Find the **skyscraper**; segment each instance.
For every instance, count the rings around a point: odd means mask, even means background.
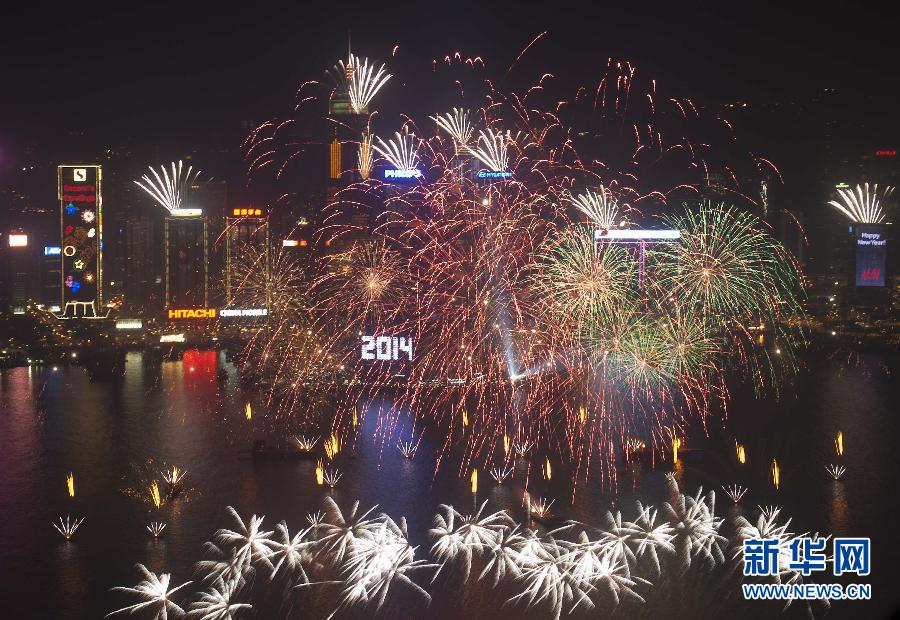
[[[263,277],[269,270],[269,231],[268,220],[262,208],[231,208],[231,214],[225,218],[225,304],[241,306],[240,293],[241,279],[249,275],[253,277]]]
[[[164,228],[165,296],[164,306],[168,310],[182,308],[207,308],[209,304],[209,223],[208,218],[202,215],[186,215],[165,217]]]
[[[63,316],[68,318],[77,317],[94,318],[100,316],[103,299],[103,259],[102,170],[100,165],[60,165],[57,170],[58,176],[58,197],[60,204],[61,272],[60,297]]]

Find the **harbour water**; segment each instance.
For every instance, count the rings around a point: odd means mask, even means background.
[[[517,481],[499,487],[484,474],[476,499],[452,463],[434,473],[434,456],[440,445],[426,434],[414,460],[405,460],[393,444],[372,442],[366,427],[353,455],[340,461],[344,476],[334,492],[315,484],[314,460],[255,461],[237,456],[259,434],[266,405],[262,395],[240,387],[236,372],[218,351],[187,351],[183,360],[151,364],[138,352],[128,353],[125,376],[119,381],[92,382],[82,367],[32,367],[0,371],[0,602],[5,618],[100,618],[123,602],[110,587],[137,583],[136,563],[173,573],[178,582],[190,579],[203,542],[228,523],[225,506],[232,505],[242,514],[265,514],[269,527],[284,518],[294,532],[329,493],[343,506],[359,499],[363,508],[375,505],[395,519],[406,516],[412,541],[426,556],[428,528],[440,503],[467,508],[486,499],[493,509],[505,508],[521,519],[521,487]],[[807,357],[793,382],[782,387],[781,397],[756,398],[751,389],[735,388],[725,422],[717,416],[708,420],[706,430],[690,437],[676,474],[684,491],[693,494],[699,486],[721,490],[721,485],[738,482],[750,488],[741,509],[754,514],[757,505],[779,505],[792,520],[791,531],[872,537],[872,602],[835,602],[827,618],[889,617],[900,605],[900,592],[890,579],[900,546],[895,536],[900,512],[897,488],[900,386],[894,379],[897,358],[879,354],[836,358]],[[555,499],[560,516],[600,526],[608,508],[635,517],[635,500],[657,504],[665,500],[665,463],[645,463],[622,472],[615,492],[591,479],[572,495],[564,463],[542,494]],[[133,467],[149,459],[181,466],[192,492],[159,513],[123,493]],[[50,523],[66,513],[86,517],[72,542],[65,543]],[[163,538],[153,541],[144,526],[157,517],[168,524]],[[738,466],[734,456],[734,437],[741,437],[749,457],[746,466]],[[775,491],[769,479],[772,457],[781,465],[781,489]],[[824,467],[839,461],[848,470],[840,482],[833,481]],[[716,507],[723,517],[732,513],[732,504],[720,491]],[[434,617],[457,617],[443,596]],[[833,441],[838,430],[844,434],[844,456],[837,460]],[[75,497],[67,497],[66,474],[74,473]],[[763,607],[737,606],[749,617],[759,617]],[[664,610],[669,618],[683,615],[676,609],[645,611],[649,618]],[[242,410],[249,400],[257,414],[248,423]],[[220,368],[227,370],[227,379],[216,379]]]

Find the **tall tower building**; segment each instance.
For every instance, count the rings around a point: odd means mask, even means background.
[[[164,305],[166,310],[204,308],[209,308],[209,221],[207,217],[188,210],[190,214],[166,217],[164,223],[164,245],[165,279]]]
[[[234,305],[240,307],[244,305],[240,297],[241,280],[246,277],[263,277],[267,275],[270,264],[270,247],[268,217],[261,208],[231,208],[230,215],[225,218],[225,305],[230,306]]]
[[[60,204],[61,267],[60,300],[62,315],[67,318],[96,318],[100,316],[103,302],[103,259],[102,169],[100,165],[59,165],[58,170],[58,197]]]

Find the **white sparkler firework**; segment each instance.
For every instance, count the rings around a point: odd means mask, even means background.
[[[837,481],[843,476],[846,471],[845,467],[835,464],[831,464],[827,466],[826,465],[826,469],[833,479]]]
[[[309,437],[302,435],[294,435],[291,439],[292,441],[299,450],[305,452],[309,452],[313,450],[320,437]]]
[[[161,176],[154,168],[148,167],[153,178],[146,174],[141,177],[143,184],[140,179],[133,181],[158,203],[170,212],[181,210],[187,192],[199,176],[200,171],[193,172],[190,165],[185,172],[183,162],[179,160],[177,164],[171,162],[171,176],[165,166],[160,166]]]
[[[615,227],[618,214],[618,205],[610,191],[601,185],[598,192],[588,190],[584,193],[577,196],[572,196],[568,199],[583,213],[588,216],[593,224],[605,230],[611,229]]]
[[[841,201],[831,200],[828,204],[836,208],[853,222],[865,224],[873,224],[882,223],[885,219],[885,213],[881,204],[890,197],[894,189],[890,186],[886,187],[882,194],[878,196],[878,185],[874,184],[870,189],[869,182],[862,185],[857,185],[855,191],[840,188],[836,189]]]
[[[474,127],[470,120],[470,114],[468,109],[453,108],[452,112],[446,113],[442,116],[435,116],[429,117],[436,122],[436,124],[453,138],[456,147],[458,151],[467,151],[474,131]]]
[[[404,130],[404,133],[395,132],[395,139],[391,139],[386,142],[379,137],[377,139],[379,144],[373,144],[372,148],[398,170],[408,171],[416,170],[419,161],[417,152],[420,141],[414,135]]]
[[[166,523],[158,522],[154,521],[147,525],[147,530],[152,534],[154,538],[160,537],[163,531],[166,527]]]
[[[323,478],[324,482],[331,488],[334,489],[337,485],[343,475],[338,468],[329,468],[324,471]]]
[[[499,484],[503,484],[503,483],[508,477],[512,475],[514,469],[510,466],[502,466],[498,467],[495,467],[490,470],[490,474],[495,481]]]
[[[728,497],[736,504],[740,502],[741,499],[747,491],[746,488],[736,484],[728,486],[723,486],[723,489]]]
[[[372,135],[367,131],[362,137],[359,145],[358,158],[359,171],[362,178],[365,179],[369,178],[372,168],[373,161],[372,148]]]
[[[473,155],[492,171],[507,171],[509,163],[509,144],[515,144],[516,138],[509,131],[503,132],[489,129],[479,131],[479,138],[477,144],[472,150]]]
[[[415,442],[409,441],[399,441],[397,446],[402,455],[407,459],[412,459],[414,457],[419,445],[420,440]]]
[[[72,520],[68,514],[64,521],[62,517],[59,517],[59,524],[52,523],[53,527],[67,540],[70,540],[84,520],[83,518]]]
[[[334,69],[333,76],[341,88],[345,90],[349,98],[353,111],[357,114],[367,114],[369,105],[376,94],[393,75],[386,73],[384,64],[376,70],[374,64],[370,65],[367,58],[361,58],[350,54],[346,65],[343,60],[338,62]]]

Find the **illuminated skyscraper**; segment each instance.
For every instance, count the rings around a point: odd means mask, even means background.
[[[165,308],[206,308],[209,304],[209,219],[201,214],[166,217],[164,227],[165,295]]]
[[[242,207],[230,209],[230,215],[225,217],[225,304],[241,306],[240,293],[241,278],[251,274],[265,275],[269,268],[269,232],[268,219],[263,209]]]
[[[103,302],[103,260],[102,170],[100,165],[59,165],[58,170],[58,198],[60,202],[61,273],[60,292],[60,304],[64,318],[80,317],[95,318],[100,315]]]

